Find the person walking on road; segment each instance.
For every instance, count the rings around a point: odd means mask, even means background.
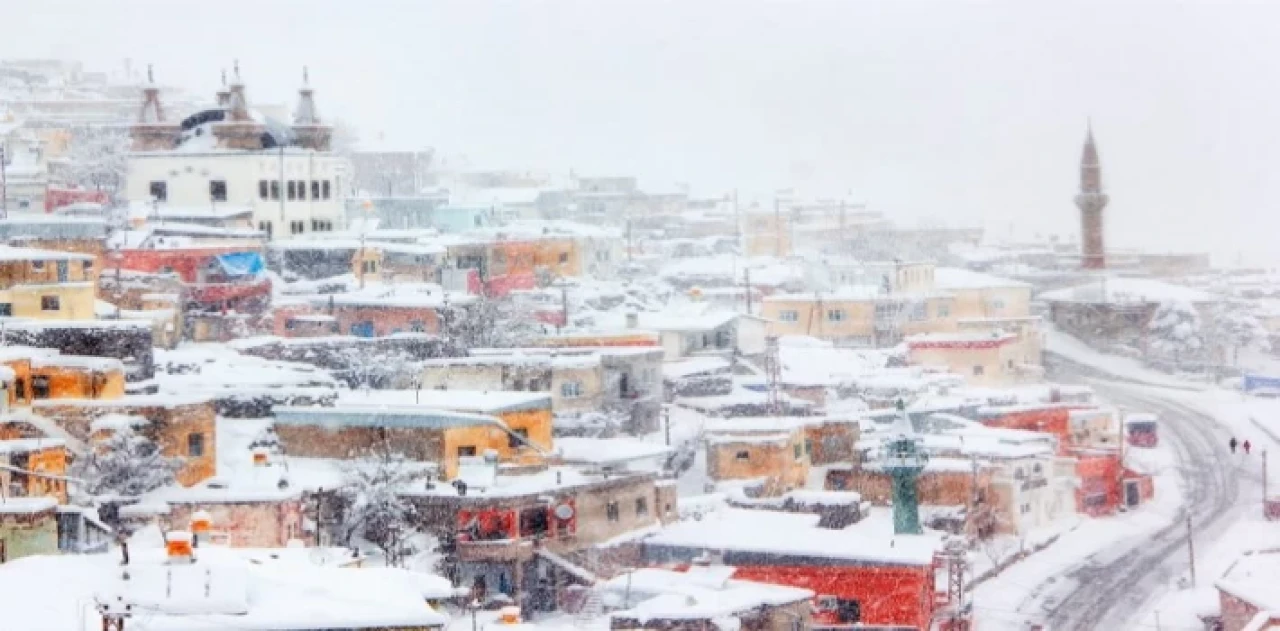
[[[1232,454],[1235,454],[1238,443],[1236,438],[1234,436],[1229,440],[1228,445]]]
[[[1251,445],[1250,441],[1246,439],[1242,445],[1245,455],[1249,455],[1251,449]]]

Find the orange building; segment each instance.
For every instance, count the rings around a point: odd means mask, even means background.
[[[50,438],[15,438],[0,441],[0,462],[6,465],[0,472],[0,481],[7,497],[53,497],[60,505],[67,502],[66,476],[68,459],[64,440]]]

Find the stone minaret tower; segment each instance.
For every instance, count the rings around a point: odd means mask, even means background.
[[[174,147],[180,131],[179,126],[166,121],[164,111],[159,98],[159,88],[155,85],[152,68],[148,65],[147,74],[147,84],[143,90],[143,101],[137,119],[130,129],[133,151],[159,151],[168,150]]]
[[[922,441],[916,432],[903,401],[899,400],[897,404],[899,415],[889,430],[889,434],[883,446],[883,468],[892,478],[893,521],[895,534],[923,534],[919,516],[918,479],[928,462],[928,454],[922,449]]]
[[[1075,198],[1075,203],[1079,209],[1081,218],[1082,265],[1083,269],[1102,269],[1106,268],[1103,212],[1109,201],[1109,197],[1102,191],[1101,170],[1097,150],[1090,125],[1086,138],[1081,163],[1081,179],[1080,192]]]
[[[299,146],[317,151],[329,151],[332,134],[332,127],[322,124],[314,100],[314,91],[309,84],[309,76],[307,68],[303,67],[303,84],[299,91],[299,103],[294,115],[292,128],[296,137]]]

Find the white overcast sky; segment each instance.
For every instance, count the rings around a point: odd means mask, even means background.
[[[824,194],[849,192],[905,223],[984,224],[996,234],[1077,233],[1072,199],[1086,119],[1093,121],[1112,202],[1107,212],[1110,243],[1166,250],[1201,247],[1222,255],[1269,256],[1280,210],[1280,92],[1280,3],[1062,2],[909,2],[620,1],[240,0],[1,0],[0,57],[75,57],[100,70],[153,62],[159,81],[213,94],[219,70],[239,58],[251,100],[293,101],[302,65],[309,65],[322,114],[354,123],[363,137],[406,148],[430,146],[449,156],[466,156],[471,165],[637,175],[651,189],[688,181],[696,193],[767,192],[783,186]]]

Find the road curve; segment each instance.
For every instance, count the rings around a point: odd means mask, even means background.
[[[1183,485],[1184,503],[1177,519],[1138,544],[1127,542],[1128,550],[1107,549],[1066,574],[1074,588],[1043,607],[1043,619],[1052,631],[1079,631],[1123,628],[1128,619],[1141,613],[1141,608],[1171,577],[1186,571],[1188,565],[1185,518],[1189,506],[1193,524],[1198,531],[1213,530],[1233,510],[1239,495],[1239,486],[1231,466],[1225,436],[1214,419],[1163,394],[1158,386],[1125,382],[1094,368],[1071,362],[1059,356],[1052,356],[1046,360],[1053,382],[1089,384],[1103,401],[1130,409],[1156,412],[1161,418],[1161,440],[1169,442],[1174,448]]]

